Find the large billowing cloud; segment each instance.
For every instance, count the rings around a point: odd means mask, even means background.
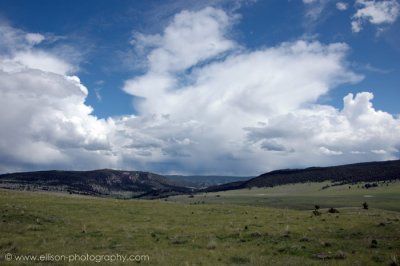
[[[400,132],[400,122],[387,113],[375,110],[371,102],[373,94],[366,92],[355,95],[350,94],[344,97],[344,106],[342,110],[338,110],[329,106],[314,105],[310,108],[301,108],[293,112],[271,118],[267,124],[258,127],[248,128],[250,140],[255,144],[260,144],[267,152],[279,155],[284,155],[300,165],[306,164],[311,165],[316,161],[324,165],[331,164],[333,160],[337,163],[345,163],[357,161],[365,161],[381,159],[393,159],[399,148],[400,141],[396,135]],[[275,149],[268,146],[271,142],[281,149]],[[278,159],[277,164],[283,164]]]
[[[109,131],[107,123],[91,115],[92,108],[84,104],[88,92],[86,87],[82,85],[78,77],[69,74],[75,68],[57,56],[38,49],[35,46],[46,38],[39,34],[26,33],[3,24],[0,28],[1,49],[0,60],[0,121],[0,168],[1,172],[28,169],[60,167],[69,168],[77,167],[82,168],[100,167],[104,165],[109,165],[110,156],[104,161],[106,151],[110,149],[107,135]]]
[[[346,55],[350,47],[343,43],[326,44],[299,40],[253,50],[246,49],[230,37],[232,27],[238,18],[230,16],[220,9],[207,8],[196,12],[184,11],[176,15],[161,34],[134,33],[132,42],[143,61],[138,63],[145,67],[144,74],[125,81],[124,91],[135,96],[137,115],[110,118],[106,120],[98,119],[91,114],[92,109],[84,103],[88,91],[73,74],[74,67],[54,55],[39,50],[35,45],[45,40],[36,36],[26,37],[24,45],[12,51],[6,49],[1,58],[0,79],[1,92],[0,103],[2,115],[0,122],[2,126],[0,155],[3,169],[22,167],[92,168],[109,167],[146,170],[167,173],[177,172],[186,173],[251,175],[278,168],[345,163],[396,158],[400,145],[400,120],[389,114],[373,109],[372,102],[373,95],[367,92],[345,96],[342,111],[327,105],[317,104],[318,99],[340,84],[352,84],[363,78],[347,68]],[[43,58],[41,65],[28,58]]]
[[[209,8],[197,13],[186,12],[181,14],[157,37],[141,35],[134,43],[146,51],[147,73],[126,82],[124,91],[144,99],[136,104],[141,117],[131,119],[137,123],[126,131],[134,135],[136,131],[151,137],[146,145],[134,145],[144,139],[134,139],[126,145],[153,158],[158,157],[157,162],[172,159],[171,170],[178,164],[180,169],[212,172],[227,171],[234,173],[245,173],[295,165],[325,164],[383,158],[392,158],[396,148],[389,148],[399,141],[395,138],[383,145],[388,136],[373,131],[372,122],[356,123],[357,117],[368,116],[378,124],[387,119],[392,122],[393,129],[398,131],[399,122],[384,112],[385,119],[370,106],[371,94],[358,94],[351,102],[346,96],[345,107],[341,112],[329,106],[315,105],[317,99],[339,84],[358,82],[361,78],[346,67],[345,57],[349,48],[344,43],[324,44],[317,42],[296,41],[252,51],[235,44],[227,45],[228,23],[220,23],[209,31],[201,44],[206,52],[211,47],[227,47],[214,54],[214,48],[206,58],[193,58],[189,63],[182,60],[196,49],[189,45],[181,46],[186,40],[169,42],[171,33],[175,36],[185,36],[190,40],[198,34],[195,19],[219,21],[228,21],[223,12]],[[161,51],[170,54],[170,59],[154,61],[155,56]],[[370,136],[382,136],[381,142],[371,143]],[[192,23],[178,24],[182,16],[189,17],[184,20]],[[388,153],[375,154],[380,149]],[[358,109],[366,112],[351,112]],[[156,38],[158,42],[147,42]]]

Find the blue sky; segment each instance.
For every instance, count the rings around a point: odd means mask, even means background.
[[[368,0],[345,1],[323,0],[283,1],[279,0],[237,1],[214,0],[206,1],[46,1],[0,1],[0,48],[3,115],[1,134],[0,171],[47,169],[90,169],[107,167],[153,171],[163,173],[212,174],[256,174],[279,168],[330,165],[362,161],[395,159],[399,157],[400,141],[399,103],[400,91],[400,26],[399,22],[400,4],[395,0],[378,1]],[[32,159],[27,153],[40,154]],[[6,106],[13,106],[13,112]]]

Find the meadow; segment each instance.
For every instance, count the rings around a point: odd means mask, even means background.
[[[183,195],[169,198],[170,201],[179,202],[190,204],[214,203],[219,204],[230,204],[280,208],[285,208],[301,210],[312,210],[315,205],[325,208],[361,207],[363,202],[367,202],[370,207],[388,210],[400,211],[400,181],[393,181],[389,183],[380,182],[377,187],[367,189],[364,187],[365,183],[361,183],[353,185],[346,184],[332,186],[331,182],[328,181],[319,183],[310,183],[290,184],[265,188],[257,188],[234,190],[219,192],[195,194],[191,196]]]
[[[397,208],[399,184],[394,183],[387,187],[383,186],[373,190],[333,187],[331,191],[318,189],[321,184],[290,185],[268,189],[257,189],[211,193],[206,195],[182,196],[160,200],[123,200],[78,196],[64,194],[0,190],[0,265],[75,265],[77,261],[71,264],[66,261],[28,262],[15,261],[15,255],[32,255],[39,256],[43,254],[62,255],[80,254],[99,255],[147,255],[148,259],[137,262],[78,262],[79,265],[350,265],[398,265],[400,253],[400,213]],[[314,200],[321,205],[321,215],[315,216],[312,212]],[[328,213],[324,204],[338,208],[339,213]],[[367,199],[371,208],[367,210],[361,208],[361,201]],[[348,207],[343,200],[344,207],[339,206],[341,196],[348,200]],[[6,253],[14,256],[10,262],[6,260]],[[313,199],[306,204],[306,195]],[[269,194],[271,198],[261,194]],[[364,195],[372,196],[365,199]]]

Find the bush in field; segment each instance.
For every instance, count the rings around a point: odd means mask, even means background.
[[[366,202],[365,201],[362,205],[364,210],[365,208],[367,211],[368,207],[368,203]]]
[[[320,210],[319,212],[320,206],[319,205],[315,205],[315,208],[312,213],[316,216],[320,216],[321,214]]]
[[[373,239],[371,242],[370,247],[373,248],[377,248],[378,244],[377,240]]]
[[[338,210],[334,208],[331,208],[327,211],[330,213],[339,213],[339,211]]]
[[[368,183],[363,186],[367,189],[374,187],[377,187],[379,185],[376,183]]]

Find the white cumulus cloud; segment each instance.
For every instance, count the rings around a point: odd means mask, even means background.
[[[56,167],[71,168],[90,168],[94,166],[110,165],[112,161],[107,154],[110,148],[108,140],[109,126],[106,121],[98,119],[91,115],[92,108],[84,103],[88,92],[77,76],[69,75],[73,68],[62,59],[52,54],[35,49],[32,45],[32,39],[22,37],[30,35],[8,26],[2,26],[0,30],[0,35],[6,35],[10,37],[7,41],[7,45],[11,46],[16,41],[16,45],[12,49],[0,54],[0,123],[1,127],[0,134],[0,171],[5,171],[37,168],[39,169]]]
[[[360,32],[366,22],[376,25],[386,24],[390,24],[394,23],[397,19],[400,13],[400,5],[397,0],[384,0],[380,1],[370,0],[357,0],[356,2],[357,12],[353,15],[351,24],[353,32]]]
[[[45,41],[45,36],[41,35],[43,34],[35,33],[27,33],[25,36],[26,39],[29,44],[35,45],[41,43],[44,39]]]
[[[336,4],[336,8],[341,11],[347,10],[348,8],[348,4],[344,2],[337,2]]]
[[[51,52],[41,50],[25,37],[27,33],[7,26],[0,27],[0,58],[0,112],[5,115],[0,116],[0,171],[52,168],[75,169],[91,169],[108,167],[145,170],[163,173],[190,173],[252,175],[279,168],[324,165],[397,158],[400,147],[400,120],[387,113],[376,109],[372,105],[373,94],[366,92],[344,96],[344,107],[340,110],[328,105],[317,104],[318,99],[339,85],[356,83],[363,78],[348,68],[347,55],[350,48],[344,43],[325,44],[315,41],[296,40],[258,49],[249,49],[231,38],[232,28],[238,18],[218,9],[206,8],[195,12],[183,11],[175,16],[162,32],[156,34],[134,33],[132,42],[142,59],[143,73],[126,81],[122,90],[135,97],[137,114],[99,119],[92,114],[92,108],[85,103],[88,91],[73,71],[77,68]]]
[[[148,36],[141,34],[134,44],[146,48],[148,72],[125,82],[124,91],[144,98],[137,105],[140,116],[115,122],[124,127],[125,138],[120,139],[131,156],[141,154],[150,167],[159,167],[165,170],[180,169],[187,172],[195,171],[241,173],[255,172],[292,165],[334,164],[379,158],[372,151],[379,146],[390,151],[383,158],[393,158],[398,149],[392,147],[398,144],[398,138],[393,135],[391,144],[384,143],[388,136],[375,144],[369,144],[370,139],[361,132],[366,132],[372,136],[379,133],[372,130],[371,123],[355,123],[358,127],[350,124],[367,114],[371,119],[381,112],[394,126],[400,123],[389,114],[372,109],[370,94],[359,94],[355,99],[357,108],[368,106],[367,111],[345,116],[352,104],[348,102],[342,111],[326,106],[314,104],[318,99],[339,84],[357,82],[363,78],[349,70],[345,60],[348,47],[345,43],[324,44],[299,40],[257,50],[248,50],[238,44],[225,46],[219,53],[209,53],[202,58],[192,57],[190,63],[179,61],[180,55],[192,52],[191,41],[195,40],[192,35],[197,34],[190,23],[196,24],[195,18],[200,18],[199,14],[185,12],[189,24],[177,26],[174,20],[162,34]],[[181,49],[174,60],[154,60],[154,52],[167,50],[164,38],[174,30],[174,36],[191,36],[188,41],[182,40],[187,46],[177,46]],[[232,43],[225,28],[220,26],[219,30],[209,32],[206,40],[211,40],[218,47],[224,47],[224,43]],[[217,22],[216,14],[226,16],[210,9],[199,13]],[[365,151],[365,156],[354,156],[353,150]],[[350,144],[347,149],[343,143]],[[356,146],[351,140],[358,141]],[[169,47],[173,51],[178,49]]]
[[[295,111],[282,115],[271,117],[266,125],[248,128],[248,138],[255,145],[262,147],[266,141],[277,141],[288,150],[293,150],[285,159],[301,165],[313,165],[316,160],[323,165],[330,165],[333,161],[339,164],[357,161],[367,161],[381,159],[394,159],[399,152],[400,142],[398,135],[400,131],[400,121],[389,114],[374,109],[372,103],[373,95],[367,92],[363,92],[356,95],[349,94],[344,97],[344,106],[342,110],[323,105],[314,105],[310,108],[301,108]],[[279,159],[275,162],[284,168]]]

